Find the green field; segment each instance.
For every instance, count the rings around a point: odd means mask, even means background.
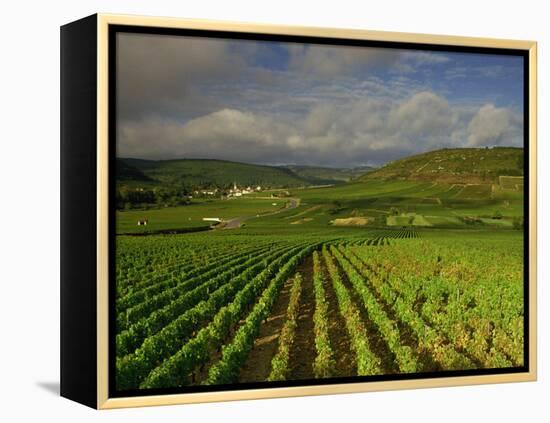
[[[435,176],[433,180],[386,178],[392,169],[380,170],[382,177],[366,176],[325,187],[298,186],[273,189],[230,200],[193,200],[189,205],[117,212],[116,263],[116,389],[128,390],[370,375],[416,373],[488,368],[506,368],[523,366],[523,194],[518,179],[496,178],[486,183],[447,181]],[[509,169],[519,152],[502,149],[502,169]],[[222,224],[214,229],[202,219],[206,217],[222,219]],[[201,233],[157,234],[205,227]],[[136,226],[141,219],[148,219],[148,226]],[[500,169],[493,156],[490,169]],[[486,148],[477,152],[487,158]]]
[[[218,218],[226,220],[243,216],[254,216],[269,213],[283,209],[288,201],[277,199],[232,199],[227,200],[199,201],[186,206],[143,210],[117,211],[116,220],[116,227],[117,233],[140,233],[173,230],[183,230],[191,228],[207,228],[216,223],[204,221],[203,218]],[[137,221],[148,219],[148,226],[138,226]]]
[[[224,220],[241,217],[246,217],[247,226],[254,228],[265,227],[283,227],[286,233],[294,215],[302,220],[301,224],[321,230],[327,228],[333,219],[363,216],[373,218],[384,216],[388,226],[408,226],[411,215],[413,219],[411,226],[467,226],[459,217],[480,217],[482,224],[489,226],[511,226],[512,217],[522,216],[523,196],[521,192],[498,189],[493,193],[491,185],[464,185],[410,181],[369,180],[319,188],[305,188],[285,190],[290,196],[281,198],[265,198],[270,192],[256,193],[249,196],[227,200],[194,201],[190,205],[178,207],[154,208],[147,210],[117,211],[117,233],[137,233],[211,226],[203,218],[220,218]],[[283,210],[289,198],[300,198],[300,205],[295,209]],[[137,220],[149,219],[148,226],[137,226]],[[499,223],[491,219],[496,212],[503,216]],[[274,211],[282,211],[276,215],[262,216]]]

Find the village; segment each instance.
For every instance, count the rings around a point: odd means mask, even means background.
[[[235,197],[240,197],[251,194],[257,192],[261,192],[262,188],[261,186],[256,186],[255,188],[248,186],[245,188],[238,187],[238,186],[235,182],[232,188],[227,191],[223,191],[218,188],[207,190],[195,190],[194,193],[196,195],[211,196],[218,196],[222,199],[227,199]]]
[[[195,199],[197,204],[210,204],[211,202],[244,199],[250,199],[251,194],[257,194],[251,197],[255,200],[264,201],[268,199],[276,200],[290,195],[289,191],[277,189],[276,190],[266,189],[262,190],[262,186],[258,185],[254,187],[251,186],[241,187],[234,182],[231,188],[220,189],[216,187],[205,189],[196,189],[189,194],[185,194],[179,198],[178,206],[191,204],[191,200]],[[198,218],[204,222],[209,222],[215,224],[224,223],[221,227],[229,229],[239,226],[244,217],[234,218],[227,221],[220,217],[203,216]],[[141,217],[134,221],[136,226],[148,226],[153,222],[149,219],[153,216]],[[172,207],[167,203],[156,207],[145,205],[141,210],[149,210],[149,215],[153,215],[157,209]],[[155,191],[147,191],[140,187],[134,188],[133,192],[145,194]],[[275,207],[279,205],[279,201],[269,203],[271,207]],[[194,220],[195,218],[188,217],[188,221]],[[257,218],[261,214],[256,214]]]

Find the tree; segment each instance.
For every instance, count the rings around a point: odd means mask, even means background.
[[[386,226],[387,220],[387,218],[385,214],[380,214],[376,216],[375,221],[377,226]]]

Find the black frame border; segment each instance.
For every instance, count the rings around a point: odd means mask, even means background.
[[[328,37],[251,33],[233,31],[139,26],[130,25],[108,24],[108,145],[109,205],[108,215],[109,239],[108,324],[108,375],[108,398],[116,398],[210,392],[232,391],[286,387],[300,387],[371,382],[432,379],[505,374],[528,373],[530,368],[529,288],[530,274],[529,270],[530,238],[530,198],[529,194],[530,180],[530,87],[529,83],[530,73],[529,51],[521,49],[458,46],[407,42],[366,40]],[[116,37],[117,33],[128,33],[195,37],[242,40],[367,47],[414,50],[513,56],[523,57],[523,117],[524,131],[523,135],[524,163],[524,332],[524,365],[520,367],[481,369],[369,376],[357,376],[336,378],[275,382],[261,382],[221,385],[117,391],[115,383],[116,362],[115,345],[115,283],[116,279],[115,266],[116,237],[115,224],[116,215],[114,209],[116,186],[115,176],[116,140],[116,68],[117,48]]]
[[[97,231],[97,153],[97,50],[98,44],[97,35],[98,15],[91,15],[60,27],[60,224],[60,362],[60,395],[93,408],[97,407],[97,305],[96,288],[97,282],[96,253]]]

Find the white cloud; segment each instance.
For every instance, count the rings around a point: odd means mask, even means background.
[[[445,99],[429,91],[424,91],[415,94],[393,110],[389,117],[389,124],[397,128],[405,128],[411,135],[427,137],[442,136],[449,134],[449,130],[453,128],[457,118],[456,114],[451,108]]]
[[[480,108],[476,114],[468,124],[468,140],[467,145],[473,147],[491,145],[513,145],[518,146],[522,145],[522,136],[523,128],[521,115],[515,114],[510,110],[506,108],[499,108],[492,104],[486,104]]]
[[[522,121],[516,112],[489,104],[480,109],[479,105],[500,100],[512,104],[520,104],[504,95],[478,93],[470,88],[459,94],[449,88],[450,78],[457,85],[474,74],[481,78],[494,78],[501,74],[513,74],[511,70],[488,60],[483,68],[470,65],[451,53],[410,50],[282,43],[263,43],[239,40],[124,34],[118,39],[117,118],[117,155],[150,158],[203,157],[257,162],[349,165],[367,162],[383,162],[400,156],[443,147],[475,145],[521,145]]]
[[[441,96],[429,91],[420,91],[403,100],[391,103],[374,97],[344,103],[334,102],[312,105],[307,114],[280,114],[272,112],[256,112],[225,108],[183,123],[155,118],[125,123],[120,126],[118,156],[161,158],[187,157],[192,158],[214,158],[257,163],[292,163],[348,166],[366,163],[380,163],[402,156],[438,148],[491,145],[520,145],[522,126],[521,117],[509,109],[486,105],[477,109],[454,106]]]
[[[291,133],[291,126],[286,122],[277,121],[272,117],[231,109],[223,109],[216,112],[182,123],[175,121],[168,121],[155,117],[143,120],[121,124],[118,136],[119,141],[117,155],[122,156],[161,158],[187,157],[204,158],[213,158],[248,161],[257,161],[258,157],[263,157],[286,148],[283,142]]]

